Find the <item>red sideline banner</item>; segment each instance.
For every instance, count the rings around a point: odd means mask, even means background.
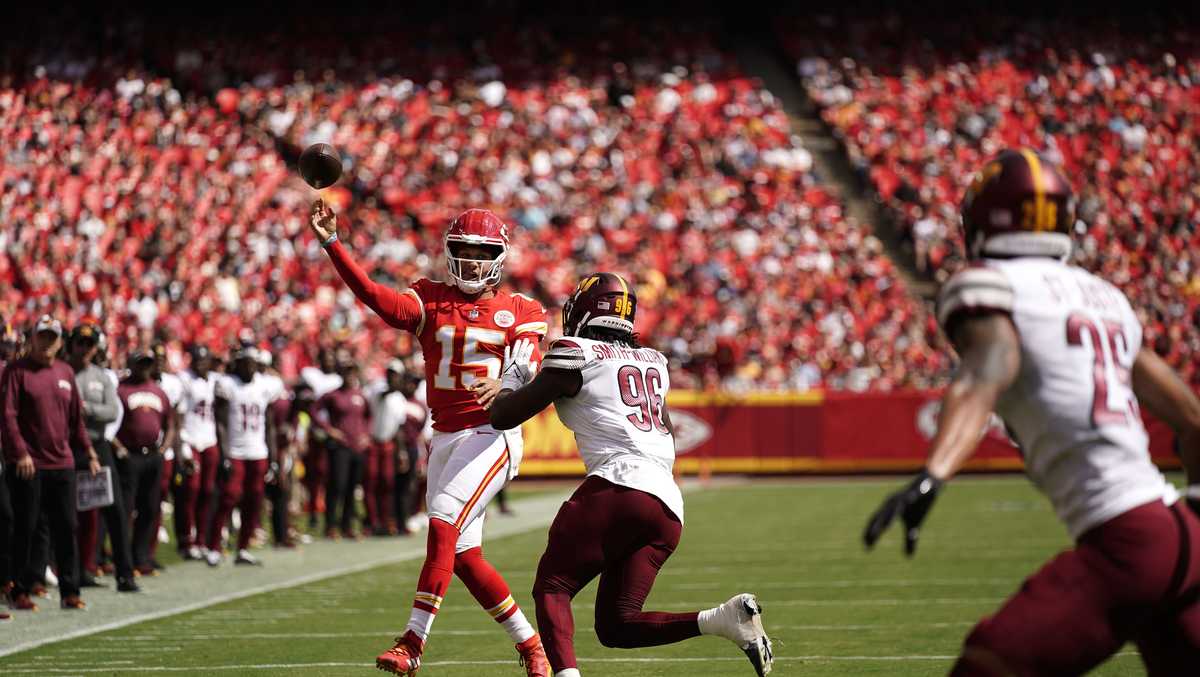
[[[935,431],[940,402],[938,392],[848,393],[756,393],[740,395],[683,391],[670,393],[668,403],[676,429],[677,469],[686,474],[733,473],[833,473],[907,471],[922,468],[929,443]],[[524,425],[525,451],[520,473],[527,476],[583,475],[584,467],[578,457],[572,433],[564,427],[551,408]],[[967,467],[974,470],[1021,470],[1022,458],[1008,438],[999,419],[995,417]],[[1147,418],[1153,459],[1163,468],[1180,467],[1172,451],[1173,435],[1163,423]]]

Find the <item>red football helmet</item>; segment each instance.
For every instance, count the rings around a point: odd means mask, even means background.
[[[992,256],[1050,256],[1063,259],[1070,255],[1072,244],[1070,233],[1074,218],[1074,199],[1070,185],[1057,167],[1029,149],[1005,150],[985,165],[976,175],[965,195],[961,207],[961,218],[968,255],[973,258]]]
[[[564,306],[562,311],[564,335],[579,336],[587,327],[595,327],[633,335],[637,298],[634,292],[623,278],[613,273],[598,273],[584,277]]]
[[[483,209],[468,209],[452,221],[445,235],[444,245],[449,275],[461,291],[468,294],[476,294],[499,283],[509,244],[508,229],[505,223],[491,211]],[[465,258],[459,255],[458,248],[464,245],[482,246],[494,252],[494,257],[487,259]]]

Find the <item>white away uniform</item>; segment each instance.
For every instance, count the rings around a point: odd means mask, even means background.
[[[206,451],[217,444],[215,421],[213,410],[214,390],[215,384],[220,375],[212,372],[202,379],[190,370],[181,374],[182,394],[177,409],[182,417],[181,441],[186,448],[195,453]],[[185,456],[190,454],[185,450]]]
[[[167,396],[170,407],[179,413],[184,389],[183,383],[180,377],[172,373],[162,372],[158,381],[159,385]],[[167,449],[163,455],[164,461],[169,461],[173,460],[175,456],[174,449]]]
[[[237,460],[265,460],[269,454],[265,432],[268,406],[280,396],[276,386],[268,380],[255,377],[248,383],[233,374],[221,376],[216,382],[214,390],[215,397],[226,400],[229,404],[227,425],[229,458]]]
[[[589,476],[597,476],[615,484],[639,490],[657,497],[682,521],[684,501],[671,473],[675,458],[674,442],[665,422],[663,408],[670,385],[666,356],[650,348],[627,348],[604,342],[567,336],[554,342],[543,359],[542,367],[575,370],[582,374],[582,387],[575,396],[560,398],[554,402],[559,418],[575,433],[578,448]]]
[[[1045,257],[987,261],[954,275],[942,288],[938,302],[938,320],[947,329],[958,315],[984,311],[999,311],[1010,315],[1021,339],[1021,367],[1017,379],[1000,398],[996,407],[1023,453],[1028,476],[1049,499],[1074,539],[1092,528],[1135,507],[1157,499],[1172,503],[1177,497],[1149,458],[1147,436],[1131,386],[1130,371],[1142,343],[1142,328],[1126,297],[1113,285],[1081,269]]]

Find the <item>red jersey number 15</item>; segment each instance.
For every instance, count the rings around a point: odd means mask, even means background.
[[[494,346],[502,350],[506,343],[506,334],[502,331],[477,327],[464,327],[453,325],[443,325],[436,330],[435,337],[440,346],[440,356],[433,387],[443,390],[457,390],[469,387],[478,377],[499,378],[502,361],[498,355],[482,350],[483,346]]]

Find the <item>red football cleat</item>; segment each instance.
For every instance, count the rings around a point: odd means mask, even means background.
[[[0,622],[7,622],[12,620],[12,616],[5,612],[0,612]]]
[[[520,664],[525,667],[527,677],[552,677],[552,671],[538,633],[521,643],[516,645],[516,649],[520,655]]]
[[[423,643],[417,635],[411,631],[407,631],[403,636],[397,638],[394,647],[376,657],[376,666],[380,670],[404,677],[414,676],[420,665],[420,657],[423,650]]]
[[[43,598],[49,598],[49,592],[46,586],[40,583],[34,583],[29,593],[33,596]]]
[[[62,598],[61,603],[61,608],[65,609],[82,610],[86,609],[86,604],[80,597],[73,595]]]

